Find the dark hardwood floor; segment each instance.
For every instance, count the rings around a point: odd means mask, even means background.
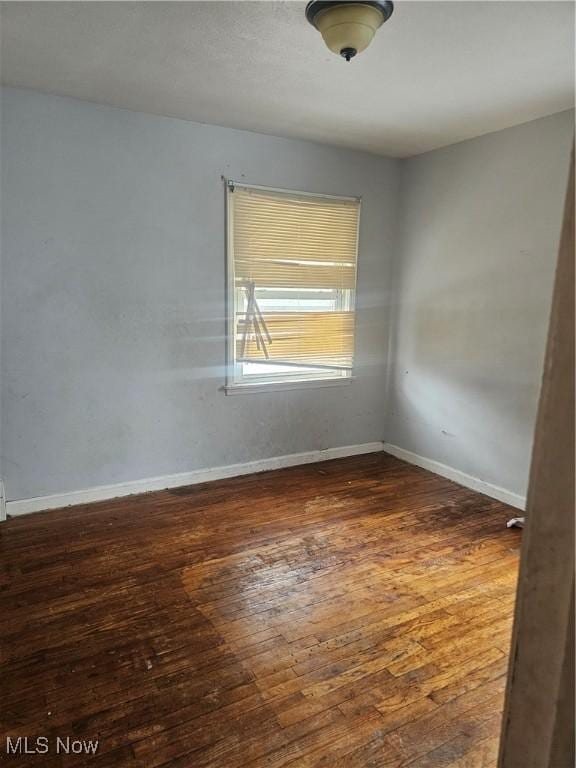
[[[519,532],[504,527],[511,508],[382,453],[322,463],[16,518],[0,525],[1,567],[0,760],[14,766],[170,766],[186,768],[281,768],[399,768],[495,768],[518,562]],[[18,736],[49,738],[49,753],[6,756],[6,736],[15,744]],[[96,755],[56,753],[56,737],[99,741]]]

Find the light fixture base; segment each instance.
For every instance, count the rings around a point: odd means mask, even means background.
[[[376,8],[382,13],[383,18],[383,22],[387,21],[393,13],[394,5],[392,0],[353,0],[353,3],[348,0],[310,0],[307,4],[305,11],[306,17],[310,24],[316,27],[315,20],[319,13],[328,9],[348,5],[364,5]]]

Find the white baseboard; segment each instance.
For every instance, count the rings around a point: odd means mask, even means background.
[[[376,452],[383,450],[409,463],[419,466],[473,490],[477,491],[522,510],[525,510],[526,501],[525,497],[481,480],[451,467],[388,443],[375,442],[306,452],[259,460],[245,463],[205,469],[109,485],[45,496],[24,499],[5,501],[2,482],[0,480],[0,521],[6,518],[6,512],[12,516],[111,499],[141,493],[196,484],[204,482],[333,459]]]
[[[7,501],[7,510],[9,515],[16,516],[35,512],[105,500],[136,494],[202,483],[208,481],[317,462],[332,459],[383,451],[383,442],[369,443],[318,450],[270,458],[244,463],[199,470],[157,477],[46,496]]]
[[[388,443],[384,443],[384,451],[400,459],[428,470],[453,481],[472,490],[477,491],[521,510],[525,510],[526,504],[526,497],[512,492],[467,474],[449,466]]]
[[[2,480],[0,480],[0,522],[6,521],[7,517],[7,512],[5,495],[4,484]]]

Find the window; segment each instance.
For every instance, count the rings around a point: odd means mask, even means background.
[[[354,313],[359,215],[359,199],[331,197],[245,186],[228,182],[228,358],[227,391],[261,389],[271,385],[303,384],[312,382],[345,383],[351,379],[354,357]]]

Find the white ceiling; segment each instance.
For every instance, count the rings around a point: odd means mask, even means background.
[[[394,156],[408,156],[569,108],[574,101],[574,6],[572,2],[397,1],[393,17],[379,31],[370,48],[349,64],[330,53],[304,17],[305,3],[241,0],[226,2],[2,2],[1,74],[6,85],[36,89],[156,114],[363,149]]]

